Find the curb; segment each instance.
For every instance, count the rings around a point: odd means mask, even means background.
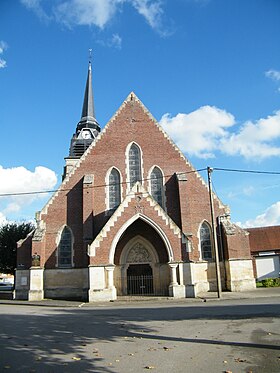
[[[108,302],[97,302],[91,303],[79,301],[56,300],[48,299],[37,301],[18,300],[10,299],[0,299],[0,305],[11,305],[18,306],[16,305],[49,307],[72,308],[81,308],[83,307],[88,308],[103,307],[116,305],[133,304],[131,303],[143,304],[153,302],[158,303],[168,303],[173,304],[178,303],[182,304],[208,302],[213,301],[218,302],[233,300],[259,299],[275,297],[280,297],[280,288],[266,288],[264,289],[258,289],[248,292],[223,292],[221,298],[218,298],[216,292],[204,293],[195,298],[179,298],[179,299],[171,297],[120,297],[116,300]]]

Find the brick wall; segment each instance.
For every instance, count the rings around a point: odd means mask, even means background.
[[[203,220],[211,221],[208,190],[204,182],[189,163],[159,127],[151,116],[136,98],[132,95],[132,99],[127,99],[99,136],[95,144],[90,147],[79,163],[73,174],[65,179],[60,189],[42,211],[41,218],[46,224],[45,240],[41,242],[43,263],[48,268],[55,268],[56,261],[57,236],[62,226],[66,224],[70,227],[75,237],[74,246],[74,263],[76,267],[85,267],[90,263],[87,254],[87,244],[96,237],[110,217],[106,211],[106,191],[105,184],[107,170],[113,166],[119,170],[123,181],[128,181],[126,158],[125,156],[128,145],[134,141],[141,149],[143,161],[142,166],[144,179],[148,177],[150,169],[157,164],[163,172],[166,194],[166,213],[184,232],[191,235],[194,251],[188,255],[177,236],[171,233],[171,229],[165,226],[160,216],[145,202],[149,217],[155,221],[166,233],[174,249],[175,260],[199,260],[199,246],[198,231]],[[125,221],[135,213],[134,207],[130,206],[102,243],[102,249],[97,249],[98,253],[96,257],[91,258],[91,263],[108,263],[108,253],[114,235]],[[242,247],[244,240],[241,233],[239,238],[230,238],[227,247],[236,247],[230,251],[230,256],[244,255]],[[214,203],[216,216],[224,214],[225,208],[216,197]],[[94,176],[93,184],[85,189],[83,179],[88,173]],[[178,182],[176,173],[186,173],[187,181]],[[122,186],[122,200],[129,191],[129,185],[125,183]],[[143,185],[145,189],[149,190],[149,180],[144,180]],[[230,242],[235,240],[234,245]]]

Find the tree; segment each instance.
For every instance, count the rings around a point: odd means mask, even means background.
[[[10,223],[3,225],[0,229],[0,272],[5,273],[9,273],[13,274],[16,266],[16,262],[17,242],[22,239],[26,237],[34,228],[33,224],[29,222],[25,222],[21,223]]]

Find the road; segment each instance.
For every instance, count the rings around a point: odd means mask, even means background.
[[[72,304],[64,307],[4,304],[0,305],[0,372],[75,372],[136,373],[150,370],[154,372],[196,372],[210,373],[229,372],[280,373],[280,296],[271,298],[197,301],[196,302],[172,301],[119,302],[105,304],[87,305]]]

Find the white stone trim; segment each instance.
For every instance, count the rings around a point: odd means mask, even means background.
[[[130,225],[136,221],[136,220],[141,219],[147,223],[156,230],[156,231],[164,242],[168,255],[168,257],[169,261],[173,261],[174,256],[172,248],[170,243],[166,235],[158,225],[152,220],[146,216],[140,213],[138,213],[132,217],[128,220],[126,222],[119,230],[115,236],[112,242],[109,255],[109,262],[110,264],[114,264],[114,260],[115,250],[120,238],[122,235]]]
[[[36,301],[43,300],[44,298],[44,269],[42,268],[33,268],[35,267],[29,269],[31,270],[29,271],[30,275],[29,283],[28,300],[31,301]]]
[[[80,166],[83,161],[91,151],[102,138],[110,126],[116,120],[118,116],[128,103],[133,100],[138,102],[145,112],[163,134],[168,141],[179,154],[181,158],[185,161],[186,165],[189,166],[196,176],[205,187],[208,191],[208,186],[204,180],[198,172],[193,166],[187,159],[182,152],[160,125],[144,105],[135,94],[133,91],[127,97],[119,108],[107,123],[101,132],[93,141],[65,178],[61,184],[58,189],[50,198],[41,211],[40,216],[40,220],[42,214],[47,214],[48,208],[54,201],[56,197],[60,192],[61,190],[66,189],[66,186],[70,178]],[[213,197],[218,201],[220,208],[226,208],[226,207],[217,196],[214,192]],[[144,172],[144,168],[142,166],[142,172]],[[127,190],[129,189],[127,185]]]
[[[166,226],[173,230],[174,234],[178,236],[181,240],[182,235],[180,229],[166,213],[159,205],[149,194],[140,183],[141,182],[136,182],[135,184],[119,207],[118,207],[114,213],[101,230],[97,236],[93,241],[88,247],[88,256],[96,256],[96,249],[100,247],[100,245],[104,238],[106,238],[108,233],[115,224],[118,219],[122,214],[131,201],[136,197],[136,193],[142,193],[142,198],[146,198],[152,208],[154,208],[165,223]],[[135,215],[138,219],[140,215],[144,218],[152,222],[152,220],[142,214],[137,214]],[[172,250],[173,249],[169,250],[171,260],[173,260],[173,254]],[[166,246],[171,248],[170,244],[166,242]],[[162,231],[163,237],[161,238],[166,237]],[[149,223],[152,225],[156,223]],[[158,228],[160,231],[162,229]],[[114,262],[109,262],[112,264]]]
[[[196,176],[200,181],[206,188],[208,191],[208,186],[204,179],[202,177],[194,167],[189,161],[178,147],[169,136],[145,106],[141,101],[135,94],[134,92],[131,92],[123,103],[122,105],[113,118],[114,119],[118,114],[125,106],[125,104],[133,100],[138,102],[143,109],[144,111],[154,123],[163,134],[164,136],[172,146],[179,154],[180,156],[191,169],[195,174]],[[218,201],[219,205],[222,209],[226,207],[221,201],[215,193],[213,193],[213,197]]]

